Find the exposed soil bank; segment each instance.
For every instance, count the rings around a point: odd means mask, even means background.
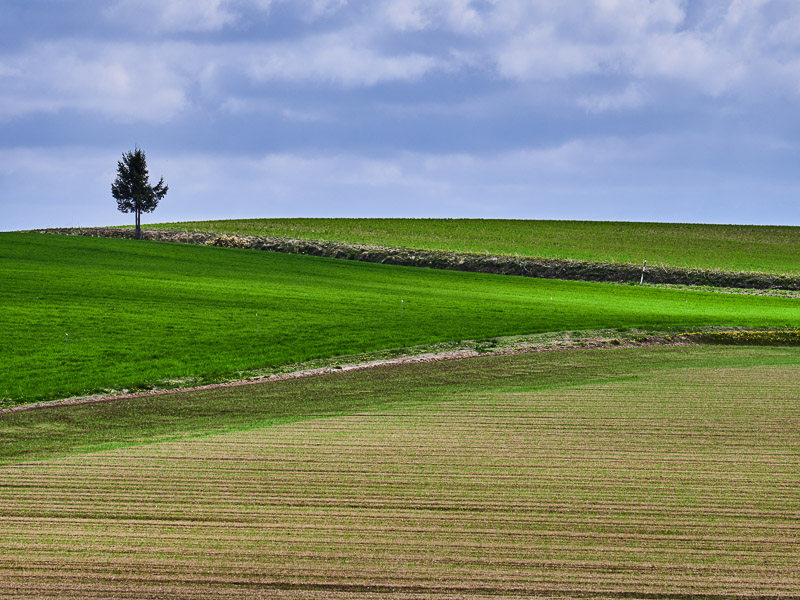
[[[335,242],[174,231],[142,230],[142,238],[148,240],[251,249],[325,257],[395,265],[556,279],[624,283],[638,283],[642,276],[642,267],[638,265],[491,255],[422,250],[351,244]],[[800,290],[800,276],[750,272],[738,272],[655,266],[648,266],[644,273],[644,282],[652,284],[671,284],[738,288]],[[35,229],[31,232],[98,237],[134,238],[134,231],[130,229],[96,228]]]

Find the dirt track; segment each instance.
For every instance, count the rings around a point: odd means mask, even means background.
[[[40,402],[0,409],[0,414],[65,406],[97,403],[118,400],[164,395],[246,385],[250,385],[359,370],[378,368],[391,365],[421,363],[470,358],[483,356],[578,349],[591,349],[606,348],[693,345],[685,340],[659,338],[650,338],[645,342],[635,342],[613,338],[600,338],[569,342],[563,341],[547,345],[539,344],[508,348],[497,348],[492,351],[483,353],[470,349],[424,353],[332,366],[305,369],[273,375],[211,384],[150,390],[131,393],[83,396]]]

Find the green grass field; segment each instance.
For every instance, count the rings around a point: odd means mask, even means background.
[[[195,378],[211,380],[242,370],[270,367],[310,359],[452,340],[479,339],[505,335],[612,327],[672,330],[704,326],[799,327],[800,313],[796,299],[706,293],[429,270],[252,251],[123,240],[28,234],[0,234],[0,332],[0,398],[8,404]]]
[[[800,348],[694,347],[563,351],[402,366],[156,398],[0,414],[0,566],[1,596],[20,598],[385,598],[459,597],[464,598],[794,598],[800,595],[798,524],[800,517],[800,388]]]
[[[800,274],[800,227],[573,221],[452,219],[255,219],[151,224],[148,228],[338,241],[351,243],[438,250],[619,263],[662,265],[676,267],[790,274]]]

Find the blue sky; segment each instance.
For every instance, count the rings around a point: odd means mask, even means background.
[[[800,2],[793,0],[111,0],[0,0],[0,230],[53,226],[105,225],[132,222],[132,217],[118,212],[109,191],[119,157],[137,145],[146,151],[153,181],[163,176],[171,189],[154,214],[143,215],[143,222],[278,216],[360,216],[529,218],[740,223],[800,225]]]

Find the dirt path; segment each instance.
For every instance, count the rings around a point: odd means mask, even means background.
[[[561,341],[545,344],[531,344],[518,347],[502,347],[486,352],[479,352],[473,349],[454,350],[443,352],[431,352],[331,366],[303,369],[286,373],[255,377],[220,383],[105,395],[91,395],[39,402],[0,409],[0,414],[65,406],[70,406],[146,397],[156,396],[282,381],[328,374],[379,368],[392,365],[423,363],[488,356],[509,355],[525,353],[582,349],[667,346],[687,346],[695,343],[684,340],[672,339],[668,340],[662,337],[648,337],[647,341],[641,342],[615,338],[598,338],[575,341]]]

